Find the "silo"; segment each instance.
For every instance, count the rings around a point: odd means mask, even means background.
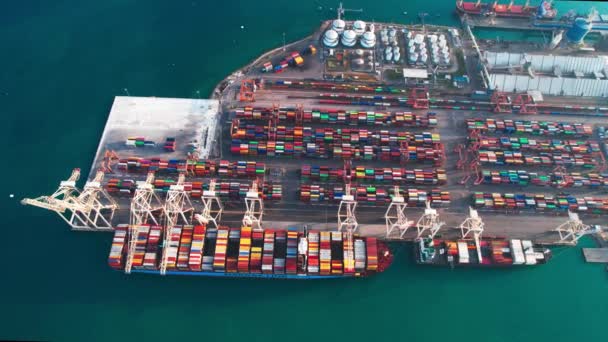
[[[393,58],[394,56],[393,60],[396,62],[399,62],[401,57],[399,52],[395,52]]]
[[[387,62],[392,60],[393,59],[393,55],[392,51],[388,51],[388,49],[385,54],[385,61],[387,61]]]
[[[420,56],[420,61],[423,63],[427,63],[428,59],[428,55],[425,53],[421,53]]]
[[[436,43],[438,39],[437,35],[429,35],[428,38],[431,43]]]
[[[386,47],[385,52],[386,53],[390,53],[388,52],[392,53],[392,47],[388,46],[390,47]]]
[[[353,63],[358,66],[362,66],[364,63],[364,59],[360,58],[358,58],[353,60]]]
[[[339,37],[338,33],[335,30],[331,29],[325,32],[323,42],[325,46],[330,47],[334,47],[338,45]]]
[[[347,30],[342,34],[342,38],[341,41],[343,45],[347,47],[351,47],[355,45],[357,40],[356,39],[356,33],[352,30]]]
[[[361,40],[361,45],[365,48],[372,48],[375,46],[376,42],[376,37],[374,33],[372,32],[365,32],[362,37]]]
[[[332,22],[332,29],[338,33],[340,34],[341,33],[344,31],[346,25],[344,21],[345,20],[337,19]]]
[[[359,36],[363,35],[366,29],[366,23],[360,20],[358,20],[354,22],[353,26],[353,30],[356,35]]]
[[[590,31],[592,28],[592,23],[588,21],[584,18],[576,18],[571,28],[567,31],[566,36],[569,42],[575,44],[582,44],[585,37]]]
[[[409,40],[408,42],[408,46],[409,48],[414,47],[415,42],[413,41],[415,40]]]
[[[441,41],[442,40],[438,41],[438,45],[441,49],[442,48],[447,46],[447,42],[445,40]]]

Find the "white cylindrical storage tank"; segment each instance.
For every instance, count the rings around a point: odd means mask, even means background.
[[[440,50],[442,54],[446,54],[449,53],[449,49],[446,47],[442,47]]]
[[[446,58],[441,58],[441,62],[444,64],[450,64],[450,58],[448,57]]]
[[[412,37],[412,32],[410,31],[408,31],[406,35],[407,39],[411,39]]]
[[[416,63],[418,59],[418,54],[416,53],[411,53],[413,54],[409,54],[408,61],[411,63]]]
[[[429,35],[428,37],[430,42],[433,43],[437,42],[438,38],[437,35]]]
[[[373,62],[368,62],[368,64],[367,64],[370,69],[373,68],[374,64]]]
[[[393,60],[396,62],[399,62],[401,57],[399,52],[395,52],[393,58],[394,56]]]
[[[419,52],[421,53],[419,54],[427,54],[427,49],[425,47],[421,47]]]
[[[447,46],[447,45],[446,41],[439,41],[438,44],[438,46],[442,48]]]
[[[353,62],[356,65],[360,66],[364,64],[364,59],[360,58],[356,58],[358,59],[354,59]]]
[[[397,31],[393,28],[391,28],[388,33],[389,37],[392,38],[396,37]]]
[[[408,51],[410,54],[414,53],[415,51],[415,47],[413,46],[409,48]]]
[[[438,56],[433,56],[432,58],[432,62],[435,64],[439,64],[440,59],[439,58]]]
[[[372,32],[365,32],[362,37],[361,40],[361,45],[366,48],[372,48],[375,46],[376,42],[376,37],[374,33]]]
[[[388,32],[387,29],[382,29],[380,32],[381,36],[388,36]]]
[[[420,34],[416,34],[414,39],[417,44],[421,44],[423,41],[424,40],[422,35]]]
[[[360,20],[358,20],[353,23],[353,30],[355,33],[355,34],[359,36],[363,34],[366,30],[366,23]]]
[[[334,47],[338,45],[339,37],[339,35],[335,30],[331,29],[325,32],[323,40],[324,45],[328,47]]]
[[[365,53],[364,52],[362,49],[356,49],[355,52],[356,55],[361,56]]]
[[[420,60],[422,63],[426,63],[428,60],[428,55],[426,53],[424,54],[421,53],[420,56]]]
[[[393,56],[392,52],[386,52],[385,55],[385,60],[387,61],[391,61],[393,57]]]
[[[397,47],[393,47],[393,52],[395,53],[399,53],[400,51],[400,47],[396,46]]]
[[[351,47],[355,45],[356,43],[356,33],[352,30],[347,30],[342,34],[342,38],[341,41],[343,45],[347,47]]]
[[[444,34],[440,34],[438,39],[441,41],[445,41],[446,39]]]
[[[386,45],[388,45],[388,37],[384,36],[381,38],[383,44]]]
[[[332,22],[332,29],[338,33],[340,34],[341,33],[345,30],[346,25],[344,20],[338,19],[337,19]]]
[[[426,50],[426,43],[424,43],[424,40],[423,42],[419,44],[419,48],[421,49],[425,48]]]
[[[397,47],[398,45],[398,43],[396,39],[392,41],[392,45],[393,47]]]
[[[392,53],[392,47],[388,46],[390,47],[386,47],[385,49],[385,53]]]
[[[374,31],[375,33],[375,26],[372,22],[372,24],[370,24],[369,29],[369,31],[373,33]]]

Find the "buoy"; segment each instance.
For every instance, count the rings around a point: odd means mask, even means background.
[[[241,27],[241,29],[244,29],[245,28],[242,24]]]
[[[10,194],[9,196],[10,198],[14,198],[14,194]]]

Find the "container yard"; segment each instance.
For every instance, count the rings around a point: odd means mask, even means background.
[[[475,90],[445,82],[412,81],[403,66],[429,71],[435,79],[481,79],[457,56],[473,54],[474,38],[455,28],[410,26],[342,20],[340,9],[336,20],[325,22],[311,37],[265,54],[219,84],[210,100],[128,97],[118,96],[114,100],[90,174],[82,190],[77,184],[80,172],[77,168],[54,194],[22,202],[55,211],[74,229],[114,231],[114,237],[108,261],[111,267],[129,273],[296,278],[356,277],[379,273],[389,266],[393,256],[383,240],[415,242],[416,263],[456,266],[503,266],[544,264],[552,253],[540,244],[575,244],[580,237],[595,232],[608,213],[605,118],[606,104],[600,99],[569,100],[527,93],[504,93],[497,89]],[[389,80],[389,73],[404,73]]]

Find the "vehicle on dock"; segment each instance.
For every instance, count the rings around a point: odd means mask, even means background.
[[[424,238],[417,240],[414,250],[417,264],[425,265],[446,266],[453,267],[501,267],[528,266],[546,263],[552,256],[551,250],[546,247],[534,244],[530,240],[525,240],[487,237],[479,239],[452,239]]]
[[[299,231],[295,229],[276,229],[253,230],[250,226],[235,229],[222,226],[218,228],[209,228],[204,225],[186,225],[173,227],[165,233],[170,234],[167,246],[163,246],[160,238],[161,226],[143,225],[129,231],[128,225],[118,225],[116,229],[109,257],[109,265],[116,270],[125,270],[125,264],[130,263],[130,272],[138,273],[200,276],[305,279],[343,278],[344,277],[363,277],[382,272],[392,263],[393,256],[387,244],[372,237],[363,237],[335,231]],[[128,259],[128,248],[133,242],[135,251],[132,258]]]

